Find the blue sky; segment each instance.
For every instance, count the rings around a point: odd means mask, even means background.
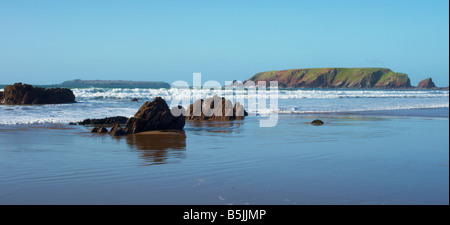
[[[432,77],[438,86],[449,86],[449,0],[417,1],[351,0],[333,1],[188,1],[41,1],[0,0],[0,83],[8,84],[20,81],[33,84],[54,84],[73,79],[107,79],[165,81],[170,83],[176,80],[185,80],[192,84],[192,72],[201,72],[203,80],[217,80],[221,82],[235,80],[246,80],[258,72],[298,68],[335,67],[387,67],[396,72],[408,73],[413,86],[426,77]]]

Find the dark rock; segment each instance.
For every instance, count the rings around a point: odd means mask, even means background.
[[[222,97],[214,96],[215,97],[204,99],[206,100],[200,99],[196,101],[190,105],[188,111],[186,111],[186,119],[191,120],[220,120],[222,121],[227,120],[242,119],[248,115],[243,106],[238,102],[233,106],[232,102]],[[217,104],[217,107],[214,105]]]
[[[136,98],[131,99],[132,102],[136,102],[140,101]]]
[[[81,122],[77,123],[80,125],[110,125],[118,123],[121,124],[125,124],[129,118],[121,116],[116,116],[118,117],[108,117],[101,119],[86,119]]]
[[[117,125],[114,125],[111,129],[109,133],[110,134],[114,136],[122,136],[127,134],[127,132],[122,128],[121,127],[119,124],[115,124]]]
[[[317,119],[311,122],[312,125],[320,126],[318,125],[322,125],[325,123],[322,121]]]
[[[436,88],[436,86],[432,80],[431,78],[426,78],[428,79],[425,79],[420,82],[419,81],[418,88],[425,89],[429,89]]]
[[[181,115],[179,116],[174,116],[171,111],[175,109],[170,109],[165,101],[161,97],[157,97],[151,102],[145,102],[134,116],[127,121],[125,128],[126,133],[130,134],[142,132],[146,131],[161,130],[183,130],[185,123],[185,117]]]
[[[238,102],[236,102],[234,107],[233,112],[237,120],[238,119],[244,119],[245,116],[248,116],[248,114],[245,110],[243,106]]]
[[[19,83],[15,83],[14,85],[7,85],[4,90],[0,104],[17,105],[40,104],[54,104],[71,103],[75,103],[75,97],[73,93],[70,89],[62,88],[53,88],[47,89],[35,87],[31,85]]]
[[[0,103],[2,100],[3,96],[3,92],[0,92]]]
[[[99,128],[98,128],[97,132],[100,133],[108,133],[108,131],[105,127],[101,127]]]
[[[108,130],[104,127],[93,127],[95,128],[91,129],[91,133],[99,133],[103,134],[104,133],[108,133]]]
[[[76,123],[72,122],[70,122],[69,125],[78,125]]]

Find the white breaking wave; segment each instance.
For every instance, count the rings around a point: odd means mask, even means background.
[[[197,95],[203,98],[215,95],[222,96],[230,95],[234,94],[249,97],[257,97],[257,93],[249,93],[244,90],[215,90],[179,89],[175,88],[167,89],[148,89],[136,88],[132,89],[120,88],[75,88],[77,89],[72,89],[77,99],[128,99],[133,98],[152,99],[158,96],[170,100],[175,96],[182,98]],[[449,97],[449,90],[279,90],[278,95],[278,99],[319,99],[342,98],[434,98]]]
[[[427,105],[411,106],[407,106],[385,107],[375,107],[363,109],[351,109],[339,110],[317,111],[307,111],[285,110],[277,110],[273,112],[276,112],[282,114],[301,114],[322,113],[329,113],[350,112],[354,112],[375,111],[396,110],[401,110],[422,109],[430,109],[443,108],[447,108],[450,106],[447,104],[438,104],[434,105]],[[264,111],[260,113],[269,113],[272,111]]]
[[[449,92],[440,90],[430,91],[423,90],[418,91],[404,90],[400,91],[394,90],[337,90],[298,90],[288,91],[282,90],[280,92],[281,98],[285,99],[294,98],[309,98],[313,99],[332,98],[428,98],[445,97],[449,97]]]
[[[430,108],[449,108],[449,90],[322,90],[278,90],[278,104],[274,111],[270,109],[270,95],[266,96],[266,108],[248,107],[249,99],[258,99],[259,96],[255,93],[239,90],[234,92],[229,90],[197,90],[170,88],[153,89],[137,88],[132,89],[122,88],[74,88],[73,91],[78,103],[70,104],[19,106],[0,105],[0,124],[8,124],[65,123],[81,121],[88,118],[101,118],[113,116],[124,116],[129,117],[133,115],[145,101],[150,101],[159,96],[165,99],[169,105],[178,104],[175,99],[191,98],[191,103],[198,98],[207,98],[215,95],[229,97],[233,94],[235,99],[244,99],[243,105],[249,113],[263,115],[273,112],[285,114],[290,113],[323,113],[369,111],[374,110],[425,109]],[[131,98],[138,98],[140,102],[131,102]]]

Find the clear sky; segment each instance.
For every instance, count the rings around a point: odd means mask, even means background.
[[[54,84],[73,79],[111,79],[146,81],[165,81],[170,83],[176,80],[185,80],[192,84],[192,72],[201,72],[203,80],[217,80],[221,82],[235,80],[246,80],[258,72],[298,68],[333,67],[386,67],[409,75],[414,86],[423,79],[431,76],[438,86],[449,86],[449,0],[348,0],[244,1],[216,1],[212,0],[198,1],[119,1],[107,0],[103,1],[85,0],[69,1],[29,0],[0,0],[0,84],[19,82],[34,84]]]

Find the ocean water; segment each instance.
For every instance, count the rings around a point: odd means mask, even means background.
[[[239,205],[270,204],[281,205],[354,204],[373,205],[390,204],[449,204],[449,91],[438,90],[279,90],[278,124],[273,127],[260,127],[259,122],[267,117],[267,111],[261,110],[243,120],[223,122],[187,122],[183,132],[155,132],[117,137],[89,133],[89,127],[67,125],[68,122],[119,115],[132,116],[144,102],[160,95],[170,103],[172,96],[185,92],[175,89],[74,89],[78,103],[40,106],[0,106],[0,204],[196,204]],[[319,118],[326,123],[322,126],[313,126],[308,123]],[[199,91],[204,97],[221,93],[213,91]],[[130,102],[133,97],[139,98],[140,102]]]
[[[413,109],[449,108],[449,90],[323,90],[280,90],[277,96],[278,100],[275,111],[270,109],[270,95],[266,96],[266,107],[254,107],[257,97],[244,91],[236,91],[234,95],[230,95],[230,91],[216,90],[164,89],[143,89],[105,88],[77,88],[72,89],[76,97],[77,104],[66,104],[31,106],[0,106],[0,124],[31,124],[54,123],[65,123],[81,121],[87,118],[102,118],[112,116],[124,116],[129,117],[135,114],[144,101],[150,101],[159,96],[165,99],[171,107],[181,104],[186,108],[189,103],[184,103],[176,99],[199,97],[203,98],[215,96],[230,96],[232,101],[244,98],[244,102],[240,101],[248,111],[254,115],[262,115],[274,111],[281,114],[302,113],[338,113],[392,110]],[[131,98],[138,98],[140,102],[131,102]]]

